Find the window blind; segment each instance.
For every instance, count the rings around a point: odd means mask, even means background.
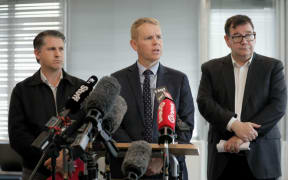
[[[65,0],[43,0],[39,1],[25,0],[0,0],[0,142],[8,142],[8,116],[10,96],[13,88],[19,82],[30,76],[38,70],[40,66],[36,61],[33,51],[33,39],[40,31],[51,29],[58,30],[64,33],[65,17]]]

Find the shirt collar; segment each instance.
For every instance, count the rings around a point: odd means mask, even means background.
[[[46,84],[51,87],[53,87],[49,82],[44,74],[40,68],[40,77],[42,81]],[[63,74],[61,70],[61,73],[60,80],[63,79]]]
[[[150,69],[153,73],[153,75],[156,75],[159,67],[159,63],[160,65],[159,60],[156,64],[149,68],[149,71]],[[147,71],[147,68],[140,64],[138,60],[137,62],[137,66],[139,70],[139,74],[142,75],[143,75],[143,73],[146,69]]]
[[[234,67],[240,67],[236,62],[232,55],[231,53],[231,55],[232,63]],[[249,66],[251,64],[253,57],[253,53],[251,57],[243,66]]]

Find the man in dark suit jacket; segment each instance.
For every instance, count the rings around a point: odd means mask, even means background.
[[[210,124],[208,136],[208,180],[237,179],[275,179],[281,175],[280,158],[281,153],[280,140],[280,133],[277,124],[286,111],[287,95],[282,63],[278,60],[260,55],[254,52],[254,48],[256,40],[256,35],[252,21],[249,17],[242,15],[231,16],[226,22],[225,27],[225,40],[232,53],[227,56],[206,62],[202,66],[202,75],[197,100],[199,111]],[[226,140],[224,147],[226,152],[222,153],[217,152],[216,145],[221,140]],[[250,142],[250,150],[246,151],[239,151],[239,146],[246,142]]]
[[[153,113],[151,118],[152,128],[151,134],[152,138],[149,143],[158,143],[157,116],[158,103],[155,99],[153,91],[155,88],[165,86],[168,90],[175,102],[177,114],[178,114],[180,119],[190,127],[190,131],[184,132],[176,132],[180,143],[189,143],[192,136],[194,125],[194,106],[191,91],[187,77],[184,73],[168,68],[160,64],[159,60],[162,54],[162,35],[159,23],[155,18],[140,18],[134,22],[131,28],[131,39],[130,43],[132,47],[138,54],[138,61],[131,66],[112,74],[112,76],[116,77],[121,85],[121,94],[127,102],[128,108],[126,115],[124,117],[121,125],[114,135],[114,139],[118,142],[130,142],[144,139],[144,135],[145,125],[143,95],[142,91],[144,78],[143,72],[148,69],[152,71],[153,74],[149,75],[150,81],[150,88]],[[155,175],[160,174],[162,166],[162,162],[161,158],[152,158],[148,167],[146,174],[147,178],[157,178]],[[111,163],[112,177],[121,177],[119,164],[121,164],[121,160],[117,165],[115,162]],[[184,157],[179,159],[184,171],[184,179],[188,179]],[[162,175],[157,177],[161,179],[162,179]]]

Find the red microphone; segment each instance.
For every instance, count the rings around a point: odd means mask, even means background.
[[[158,117],[157,121],[158,125],[158,130],[160,134],[159,138],[158,139],[158,144],[162,144],[164,145],[163,156],[163,179],[168,180],[169,178],[169,146],[168,146],[174,139],[174,135],[176,120],[176,107],[174,102],[173,101],[171,95],[170,98],[165,95],[170,95],[167,91],[167,94],[164,93],[165,98],[161,102],[159,105],[158,110]]]
[[[157,121],[158,125],[158,130],[160,134],[158,141],[159,144],[170,143],[173,141],[175,132],[176,116],[176,107],[174,102],[170,99],[166,98],[159,104],[158,111],[158,117]]]

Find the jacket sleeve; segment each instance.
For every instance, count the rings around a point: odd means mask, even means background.
[[[33,134],[32,134],[28,124],[27,123],[25,113],[23,107],[23,103],[21,97],[21,92],[19,86],[16,86],[13,90],[11,96],[9,112],[8,119],[8,125],[9,139],[11,147],[19,154],[24,158],[29,159],[33,153],[34,157],[41,157],[41,152],[31,147],[32,142],[35,138]]]
[[[285,113],[287,105],[287,91],[283,69],[284,69],[281,61],[277,61],[274,66],[271,73],[269,80],[270,80],[269,85],[269,95],[267,103],[257,114],[247,121],[249,121],[258,124],[262,125],[261,126],[258,132],[259,136],[263,136],[273,128],[279,121]]]
[[[215,99],[214,97],[215,89],[213,88],[213,84],[214,78],[218,75],[213,73],[210,69],[214,67],[211,66],[209,67],[210,64],[203,64],[201,68],[202,72],[202,74],[198,91],[197,100],[198,107],[199,111],[204,118],[212,125],[222,132],[227,132],[226,127],[231,118],[236,116],[235,113],[226,108],[222,107]]]
[[[184,131],[178,130],[178,132],[176,128],[177,138],[180,144],[181,143],[189,143],[192,137],[192,135],[194,128],[194,107],[192,95],[188,79],[186,75],[185,75],[182,82],[180,94],[179,107],[178,114],[179,118],[177,123],[179,126],[181,122],[183,122],[188,125],[190,130],[188,131]]]

